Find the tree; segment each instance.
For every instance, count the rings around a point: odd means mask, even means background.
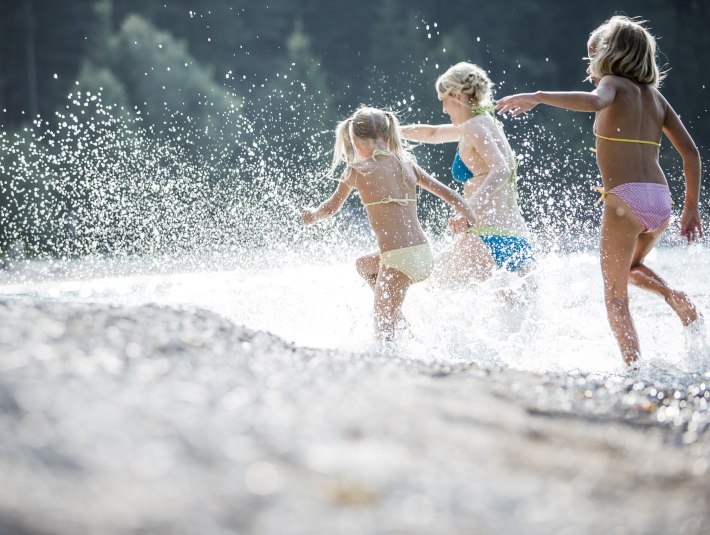
[[[7,126],[28,123],[38,115],[49,116],[66,94],[67,88],[73,81],[83,58],[86,32],[94,22],[94,12],[86,7],[86,2],[78,0],[68,0],[61,2],[50,0],[6,0],[0,4],[0,49],[4,52],[0,56],[0,70],[4,79],[0,83],[1,97]]]

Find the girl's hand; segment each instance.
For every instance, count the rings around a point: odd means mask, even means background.
[[[457,215],[453,217],[449,220],[449,227],[452,233],[456,234],[464,232],[469,228],[469,224],[467,220],[462,216]]]
[[[688,208],[684,208],[680,220],[680,234],[685,237],[689,243],[703,237],[701,222],[698,209]]]
[[[305,225],[310,225],[316,222],[317,218],[316,220],[315,210],[311,209],[305,209],[301,211],[301,217]]]
[[[535,93],[521,93],[503,97],[495,102],[495,107],[499,114],[503,115],[507,112],[509,112],[511,116],[516,116],[529,111],[537,105],[539,104],[535,95]]]

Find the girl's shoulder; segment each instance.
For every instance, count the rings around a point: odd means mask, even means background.
[[[460,143],[465,143],[470,142],[475,143],[475,139],[490,138],[490,136],[497,136],[500,134],[499,129],[500,125],[497,123],[497,119],[489,114],[480,114],[472,117],[462,124]]]
[[[378,162],[374,160],[370,159],[365,160],[359,159],[352,163],[352,168],[356,173],[363,174],[368,174],[373,172],[377,170],[378,166]]]
[[[619,95],[624,95],[628,98],[635,99],[639,98],[646,99],[650,99],[656,101],[660,106],[665,106],[665,99],[657,87],[651,84],[641,83],[623,76],[608,75],[601,79],[600,84],[603,82],[613,89]]]
[[[492,113],[478,113],[465,121],[462,125],[462,133],[483,130],[487,130],[495,126],[497,119]]]
[[[356,169],[352,165],[348,165],[341,175],[340,182],[346,185],[352,189],[357,189],[358,173]]]
[[[658,93],[658,89],[654,86],[650,84],[641,83],[624,76],[608,74],[601,78],[598,85],[608,85],[613,86],[616,88],[647,91]]]

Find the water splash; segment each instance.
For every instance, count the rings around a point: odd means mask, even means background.
[[[38,119],[20,133],[0,132],[0,175],[5,177],[0,245],[34,261],[2,273],[3,292],[53,299],[204,306],[251,327],[270,331],[299,344],[353,351],[372,350],[371,295],[353,270],[353,259],[375,248],[361,207],[353,197],[341,216],[306,229],[298,218],[301,206],[318,204],[332,191],[333,183],[322,178],[330,159],[337,104],[329,109],[299,78],[299,65],[294,63],[269,81],[254,83],[247,99],[199,122],[184,113],[165,108],[164,118],[147,120],[140,107],[129,110],[103,102],[102,93],[77,89],[69,95],[67,107],[50,120]],[[539,245],[539,292],[529,307],[511,311],[495,296],[498,288],[516,284],[500,274],[484,284],[451,290],[430,283],[413,287],[405,305],[414,335],[397,349],[412,358],[441,357],[535,370],[616,370],[619,360],[603,311],[596,247],[599,212],[588,186],[596,182],[594,162],[583,140],[588,125],[572,123],[580,135],[569,136],[569,122],[538,124],[533,117],[503,122],[519,159],[520,204]],[[421,60],[409,59],[412,68],[393,75],[372,68],[369,103],[399,111],[402,122],[442,122],[430,84],[451,50]],[[657,358],[676,367],[686,353],[681,329],[665,341],[657,338],[671,319],[666,309],[642,296],[640,301],[653,320],[640,326],[642,340],[651,340]],[[432,196],[422,195],[420,215],[439,252],[453,242],[445,229],[450,210]],[[414,150],[422,166],[445,181],[453,147],[418,146]],[[668,233],[658,259],[669,259],[666,271],[683,280],[678,239]],[[201,103],[208,108],[213,104],[206,95]],[[6,259],[8,268],[19,265]]]

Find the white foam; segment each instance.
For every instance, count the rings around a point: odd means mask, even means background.
[[[541,255],[535,272],[537,292],[522,304],[512,305],[499,297],[499,290],[519,286],[518,277],[503,272],[489,281],[458,288],[443,288],[431,279],[411,287],[403,309],[410,326],[409,336],[398,342],[396,353],[412,358],[461,360],[542,372],[571,370],[618,373],[621,358],[607,322],[602,295],[602,284],[597,252]],[[170,274],[141,273],[122,277],[64,280],[40,283],[5,284],[0,291],[5,294],[30,294],[43,298],[128,304],[155,303],[173,305],[197,305],[220,313],[236,323],[274,333],[297,345],[365,353],[373,350],[372,293],[355,271],[354,260],[359,252],[338,252],[333,262],[314,260],[314,254],[263,252],[261,260],[241,267],[237,258],[228,269],[177,272]],[[658,297],[632,288],[630,292],[632,311],[641,342],[644,361],[689,371],[708,370],[709,348],[703,322],[684,329],[671,309]],[[710,286],[700,275],[700,270],[687,268],[685,247],[663,247],[654,252],[653,265],[671,284],[685,290],[701,310],[706,309]],[[692,263],[705,266],[707,251],[694,251]]]

